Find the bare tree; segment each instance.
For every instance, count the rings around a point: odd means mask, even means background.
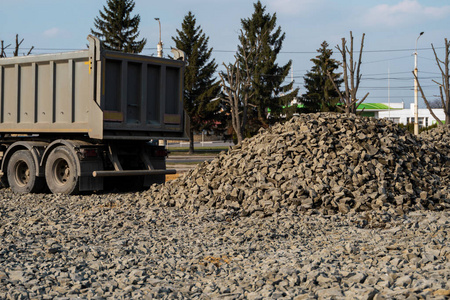
[[[438,82],[434,80],[431,80],[439,86],[441,106],[444,110],[445,118],[445,123],[448,125],[450,121],[450,86],[449,61],[450,47],[450,43],[447,38],[444,39],[445,45],[445,56],[444,61],[439,59],[436,52],[433,44],[431,44],[435,57],[436,62],[440,70],[441,74],[442,82]],[[433,111],[433,108],[430,103],[427,99],[420,84],[417,76],[412,72],[417,81],[419,90],[424,101],[431,114],[440,125],[443,125],[443,121],[439,120]]]
[[[15,45],[15,49],[13,53],[13,56],[16,56],[14,57],[18,56],[20,46],[24,40],[23,38],[19,43],[18,34],[16,34]]]
[[[24,39],[22,39],[19,43],[19,38],[17,33],[16,35],[15,44],[15,48],[13,52],[13,56],[18,56],[19,54],[19,49]],[[12,45],[10,44],[4,47],[4,42],[2,39],[1,43],[1,47],[0,58],[6,57],[6,55],[5,50]],[[34,48],[34,46],[32,46],[28,52],[27,54],[23,53],[25,54],[23,55],[30,55],[32,51]]]
[[[1,39],[1,47],[0,58],[6,57],[6,55],[5,50],[12,45],[10,44],[5,46],[4,43],[3,39],[2,41]]]
[[[237,136],[238,144],[240,144],[244,138],[244,131],[247,123],[248,101],[251,96],[250,90],[251,84],[249,76],[245,76],[240,68],[239,60],[236,56],[236,62],[233,64],[224,65],[226,69],[226,73],[223,72],[219,73],[221,80],[221,84],[223,91],[225,97],[222,97],[222,100],[230,109],[232,120],[232,125]]]
[[[339,95],[340,101],[343,107],[340,109],[347,113],[356,113],[357,108],[367,97],[369,94],[368,92],[362,99],[358,100],[357,93],[362,75],[360,73],[360,66],[362,61],[362,57],[364,42],[365,33],[363,33],[361,43],[359,54],[358,62],[354,62],[353,40],[352,31],[350,31],[350,48],[347,47],[347,42],[345,38],[342,38],[342,46],[337,45],[336,48],[340,52],[342,56],[342,60],[341,65],[343,69],[343,76],[345,91],[341,92],[334,82],[330,74],[328,72],[328,77],[329,77]],[[347,62],[347,54],[348,56],[349,62]]]
[[[247,124],[249,106],[255,107],[255,105],[249,103],[250,99],[254,96],[255,90],[253,87],[253,79],[252,72],[249,61],[255,61],[259,58],[260,52],[255,46],[253,46],[246,40],[241,46],[249,51],[243,51],[244,54],[236,55],[234,64],[223,64],[226,69],[226,73],[222,72],[219,73],[221,80],[221,84],[224,96],[220,99],[230,108],[233,128],[237,136],[238,144],[240,144],[244,138],[245,134],[244,134]],[[241,28],[241,36],[243,32]],[[260,45],[260,42],[255,44]]]

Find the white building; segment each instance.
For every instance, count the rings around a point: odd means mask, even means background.
[[[414,103],[410,104],[410,108],[405,108],[403,102],[401,103],[363,103],[359,106],[357,110],[362,112],[362,116],[369,116],[377,118],[386,118],[398,124],[400,123],[405,125],[409,123],[414,123]],[[427,127],[437,123],[437,122],[431,114],[427,108],[418,108],[418,119],[419,127]],[[434,114],[442,121],[445,122],[445,114],[443,108],[439,109],[433,109]]]

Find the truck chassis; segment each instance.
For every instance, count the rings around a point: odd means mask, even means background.
[[[119,142],[115,141],[92,141],[72,139],[40,140],[30,137],[18,140],[14,138],[5,138],[1,140],[0,152],[1,166],[0,174],[4,185],[9,185],[14,192],[21,193],[35,193],[45,191],[47,187],[53,193],[73,194],[84,191],[100,191],[106,187],[111,188],[141,188],[148,187],[154,183],[164,183],[166,174],[175,174],[176,170],[166,170],[165,163],[167,152],[163,146],[158,146],[148,142],[136,141]]]

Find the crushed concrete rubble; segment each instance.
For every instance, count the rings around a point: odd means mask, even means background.
[[[448,126],[439,126],[430,130],[424,131],[420,134],[420,136],[424,141],[428,143],[432,143],[440,152],[447,155],[448,156],[450,156],[450,125],[446,125]]]
[[[449,145],[442,136],[448,136],[448,131],[433,135],[429,132],[424,139],[418,138],[389,121],[352,115],[322,114],[306,114],[266,130],[223,153],[213,161],[204,163],[175,181],[162,186],[153,186],[148,193],[152,203],[161,203],[165,205],[195,209],[204,206],[215,208],[229,208],[237,210],[246,215],[270,215],[285,207],[293,211],[315,209],[324,214],[387,210],[400,215],[409,210],[425,209],[436,210],[450,207],[450,170]],[[435,143],[430,141],[434,139],[439,141]]]
[[[367,227],[355,225],[367,216],[357,213],[327,215],[319,214],[298,214],[286,209],[265,218],[236,215],[233,210],[203,208],[196,211],[151,205],[138,193],[67,196],[41,195],[15,195],[7,190],[0,193],[0,299],[262,299],[448,299],[450,292],[450,211],[413,211],[400,216],[385,212],[374,215],[383,227]]]
[[[358,299],[448,299],[450,295],[450,236],[449,183],[448,128],[422,134],[418,138],[385,121],[345,115],[314,114],[303,116],[261,132],[256,136],[220,155],[212,161],[203,163],[183,177],[143,192],[94,194],[73,196],[42,194],[16,195],[9,189],[0,189],[0,299]]]

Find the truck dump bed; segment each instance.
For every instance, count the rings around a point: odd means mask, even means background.
[[[173,139],[185,139],[184,127],[185,117],[183,111],[183,61],[102,50],[99,39],[89,36],[89,50],[64,53],[6,58],[0,59],[0,134],[76,134],[85,135],[93,139],[105,140],[112,139],[143,140],[168,138]]]

